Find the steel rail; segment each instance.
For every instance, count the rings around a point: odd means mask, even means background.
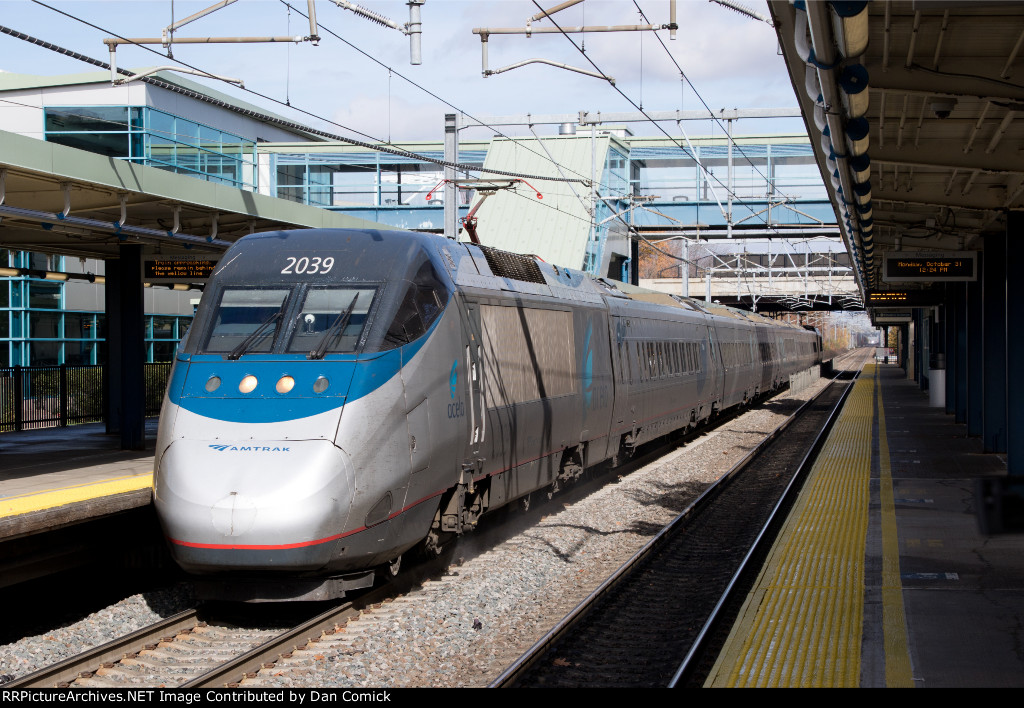
[[[694,513],[704,508],[720,494],[723,489],[735,479],[756,455],[772,442],[833,385],[841,374],[836,374],[831,383],[803,404],[786,420],[782,422],[728,471],[707,489],[642,548],[638,551],[532,646],[529,650],[501,673],[488,687],[497,688],[510,686],[544,655],[545,651],[559,640],[605,596],[622,581],[646,558],[671,538],[690,518]]]
[[[51,688],[66,684],[106,663],[119,660],[130,654],[137,653],[158,642],[165,637],[177,634],[182,630],[195,628],[200,622],[195,608],[177,614],[127,635],[2,685],[4,690],[27,688]]]
[[[697,661],[704,651],[707,642],[721,621],[724,608],[729,604],[746,573],[757,570],[752,561],[760,553],[764,545],[773,543],[779,526],[785,519],[784,509],[791,508],[791,503],[802,487],[805,477],[816,460],[843,407],[859,375],[859,371],[846,387],[819,433],[803,458],[753,543],[730,580],[683,661],[668,684],[669,689],[680,686],[692,675]]]
[[[318,639],[328,630],[332,630],[349,619],[358,616],[360,610],[352,603],[347,603],[341,606],[333,608],[264,643],[241,655],[218,666],[210,671],[179,685],[178,688],[211,688],[236,686],[247,677],[251,677],[267,664],[273,664],[284,654],[304,648],[307,644]],[[375,595],[390,588],[382,588],[371,595]],[[368,601],[372,598],[368,596],[360,599]]]
[[[377,588],[350,601],[330,609],[312,618],[223,664],[178,686],[180,688],[213,688],[238,686],[246,677],[251,678],[262,668],[267,668],[279,659],[293,651],[300,650],[351,619],[357,617],[362,610],[404,594],[424,580],[441,572],[448,566],[449,561],[444,555],[422,563]]]

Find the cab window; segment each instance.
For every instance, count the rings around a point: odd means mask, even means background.
[[[281,314],[290,290],[281,289],[226,288],[221,295],[208,336],[201,350],[213,353],[231,352],[248,338],[253,337],[246,347],[249,352],[271,352],[278,329],[281,327]]]
[[[422,336],[440,315],[443,310],[448,298],[447,290],[437,277],[429,260],[421,266],[412,282],[408,282],[395,315],[386,332],[381,349],[388,349],[404,345]]]
[[[359,343],[376,290],[372,288],[315,287],[307,290],[301,307],[295,321],[286,351],[290,353],[307,353],[326,346],[325,352],[346,353],[353,352]],[[345,319],[350,307],[351,311]]]

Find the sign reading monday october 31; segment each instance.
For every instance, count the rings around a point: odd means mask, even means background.
[[[883,273],[882,280],[888,282],[902,282],[925,281],[931,282],[950,281],[973,281],[977,279],[977,253],[972,251],[964,252],[906,252],[898,251],[885,254],[883,262]]]

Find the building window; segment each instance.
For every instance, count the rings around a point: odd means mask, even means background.
[[[275,181],[271,192],[279,198],[317,206],[339,209],[369,207],[401,208],[439,207],[443,205],[444,190],[436,188],[443,182],[443,170],[437,164],[363,153],[276,153],[271,156]],[[467,151],[460,154],[460,163],[483,165],[483,151]],[[474,196],[471,190],[458,190],[459,207],[466,207]]]
[[[142,120],[140,108],[118,107],[74,107],[70,108],[46,108],[44,121],[46,140],[110,157],[127,158],[140,157]]]
[[[257,188],[256,150],[254,141],[148,107],[79,107],[46,108],[44,118],[44,136],[46,140],[110,157],[126,160],[251,191]]]
[[[29,366],[54,366],[60,364],[61,354],[61,346],[60,342],[43,341],[33,341],[30,345],[30,355]]]
[[[61,296],[62,288],[61,283],[54,283],[34,280],[28,282],[29,292],[29,307],[33,309],[59,309],[61,305]]]

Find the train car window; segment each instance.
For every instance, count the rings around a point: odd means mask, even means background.
[[[207,337],[201,348],[206,353],[230,353],[243,344],[246,352],[271,352],[278,331],[281,327],[284,305],[290,290],[284,289],[225,288],[221,292]]]
[[[287,348],[288,353],[309,353],[326,343],[326,352],[346,353],[355,351],[367,320],[367,314],[376,293],[376,288],[313,287],[307,290]],[[329,332],[353,303],[354,298],[356,303],[342,332]],[[331,336],[330,342],[323,342],[325,336]]]

